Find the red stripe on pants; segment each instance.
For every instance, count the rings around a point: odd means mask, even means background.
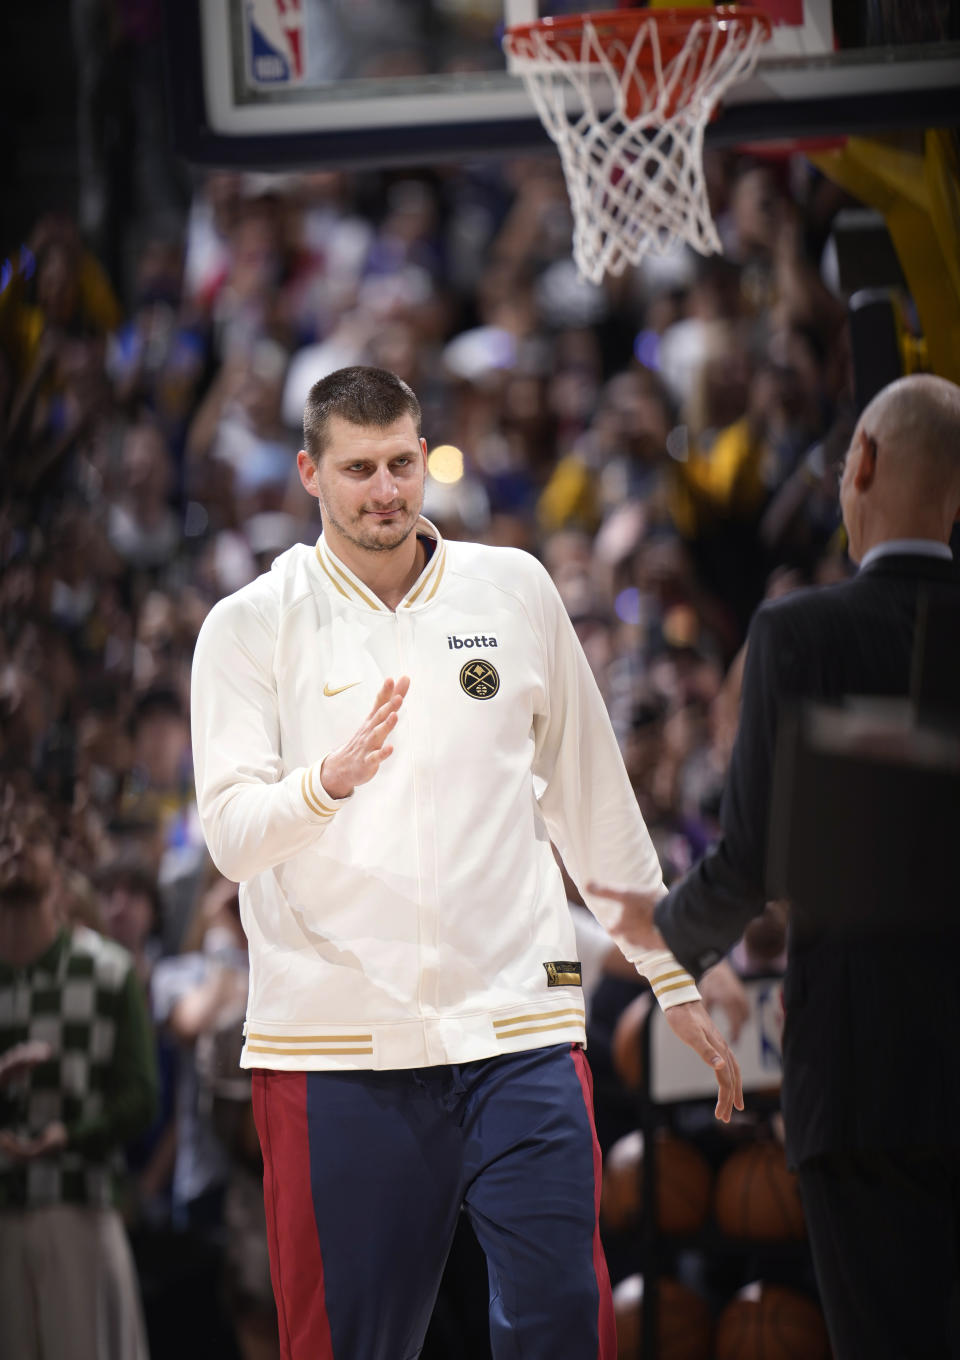
[[[252,1076],[253,1109],[264,1161],[264,1194],[271,1277],[278,1313],[282,1360],[334,1360],[329,1322],[326,1309],[323,1265],[311,1188],[306,1073],[253,1069]]]
[[[609,1275],[600,1236],[599,1223],[599,1211],[602,1182],[602,1157],[594,1123],[592,1074],[584,1054],[579,1045],[571,1045],[571,1053],[580,1083],[590,1126],[593,1146],[595,1223],[593,1245],[593,1256],[599,1296],[598,1327],[599,1347],[597,1360],[616,1360],[617,1354],[616,1324]]]

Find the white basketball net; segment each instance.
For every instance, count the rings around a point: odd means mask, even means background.
[[[508,31],[503,39],[510,70],[522,76],[544,126],[559,150],[574,217],[573,255],[579,272],[596,284],[608,273],[618,275],[649,253],[662,255],[684,240],[704,255],[721,251],[721,246],[709,209],[703,170],[703,137],[712,112],[728,87],[750,75],[769,30],[762,24],[718,15],[694,19],[680,51],[663,61],[657,20],[638,16],[634,35],[601,40],[590,14],[582,15],[582,27],[570,38],[535,27]]]

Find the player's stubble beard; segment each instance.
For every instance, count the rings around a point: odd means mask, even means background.
[[[370,507],[363,508],[354,518],[352,525],[348,527],[332,513],[328,505],[321,501],[321,517],[324,524],[329,524],[339,535],[353,546],[362,550],[371,552],[392,551],[400,547],[414,530],[420,515],[420,505],[414,512],[409,509],[407,502],[401,502],[395,513],[401,517],[400,523],[389,528],[382,526],[378,529],[366,530],[363,526],[364,516],[369,513]]]

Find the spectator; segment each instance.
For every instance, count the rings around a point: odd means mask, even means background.
[[[154,1113],[157,1091],[149,1021],[133,961],[127,951],[86,928],[64,926],[52,828],[41,806],[5,783],[0,791],[0,1085],[0,1350],[18,1360],[40,1360],[55,1353],[123,1360],[145,1360],[147,1350],[136,1279],[122,1222],[114,1206],[120,1146],[148,1125]]]
[[[165,566],[174,555],[180,538],[179,524],[169,502],[173,483],[172,459],[166,442],[158,427],[147,419],[141,419],[127,430],[123,443],[118,494],[110,507],[107,528],[110,544],[121,558],[135,571],[149,572]]]

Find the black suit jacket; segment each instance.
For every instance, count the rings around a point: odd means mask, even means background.
[[[783,1098],[790,1161],[794,1164],[819,1153],[854,1148],[957,1144],[960,1139],[960,973],[958,969],[958,892],[954,878],[939,916],[944,929],[920,934],[911,929],[909,903],[905,903],[903,932],[850,940],[837,935],[791,940],[786,977]],[[676,957],[697,976],[722,957],[766,901],[766,853],[777,732],[786,711],[802,702],[839,702],[849,696],[908,697],[918,597],[928,583],[956,593],[957,625],[960,629],[960,578],[953,563],[914,554],[880,557],[851,580],[835,586],[801,591],[759,609],[750,627],[740,718],[721,813],[722,834],[717,844],[657,906],[655,921]]]

